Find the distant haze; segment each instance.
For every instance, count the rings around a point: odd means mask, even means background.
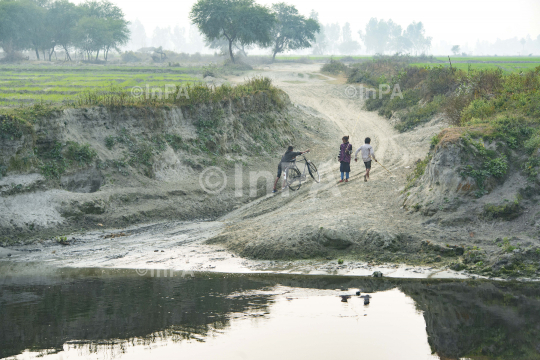
[[[359,30],[363,30],[371,17],[382,19],[391,19],[404,28],[413,21],[423,21],[427,36],[433,37],[432,53],[437,52],[438,44],[460,44],[464,50],[468,48],[473,49],[477,41],[495,42],[497,39],[522,38],[535,40],[540,34],[540,0],[491,1],[487,0],[454,0],[450,1],[428,0],[387,0],[383,1],[339,0],[326,1],[300,0],[293,0],[285,2],[296,6],[301,13],[307,16],[313,8],[319,15],[319,19],[322,24],[350,22],[354,38]],[[156,27],[179,26],[188,29],[190,24],[188,14],[195,0],[179,1],[157,0],[146,1],[136,0],[112,0],[123,9],[128,20],[133,21],[137,19],[143,24],[149,37]],[[257,3],[268,5],[279,1],[261,0]],[[76,4],[84,1],[74,0]]]

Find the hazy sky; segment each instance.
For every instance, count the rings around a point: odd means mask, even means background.
[[[528,33],[534,40],[540,33],[540,0],[515,0],[511,1],[491,0],[386,0],[379,1],[349,0],[289,0],[285,2],[295,5],[301,13],[308,15],[313,8],[319,13],[320,21],[324,24],[338,22],[342,24],[349,21],[355,34],[360,29],[364,29],[366,24],[371,17],[390,19],[405,27],[413,21],[423,21],[427,35],[432,36],[435,43],[442,41],[458,44],[468,43],[472,45],[478,39],[492,42],[498,38],[525,37]],[[189,27],[188,13],[195,0],[174,1],[162,0],[111,0],[123,9],[128,20],[139,19],[144,25],[149,36],[156,26],[173,26]],[[257,0],[261,4],[268,5],[284,0]],[[73,0],[78,4],[84,0]]]

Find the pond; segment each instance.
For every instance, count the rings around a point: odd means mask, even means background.
[[[540,359],[540,287],[534,283],[489,282],[476,280],[408,279],[298,275],[202,273],[89,268],[82,269],[0,265],[0,358],[19,359],[142,359],[151,358],[219,359],[324,359],[350,357],[377,359]],[[340,295],[351,295],[345,303]]]

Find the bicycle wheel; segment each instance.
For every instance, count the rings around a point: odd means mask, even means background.
[[[301,174],[299,170],[295,167],[290,167],[286,169],[287,184],[291,190],[295,191],[299,189],[301,185]]]
[[[320,182],[320,176],[316,167],[312,162],[309,162],[308,167],[308,169],[309,173],[314,180],[318,183]]]

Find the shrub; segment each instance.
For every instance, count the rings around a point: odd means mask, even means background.
[[[506,161],[506,156],[502,155],[500,157],[493,159],[487,161],[484,166],[492,177],[501,178],[505,176],[507,172],[508,166],[507,159]]]
[[[201,67],[203,68],[202,74],[203,78],[208,77],[206,76],[217,77],[218,75],[218,69],[216,65],[212,64],[209,64],[211,65]]]
[[[532,154],[536,152],[540,147],[540,133],[537,133],[537,134],[531,137],[526,141],[525,140],[524,147],[528,154]]]
[[[68,142],[67,149],[65,153],[65,157],[70,160],[77,162],[80,166],[85,165],[89,165],[97,155],[97,152],[93,149],[87,144],[81,145],[75,142]]]
[[[517,200],[512,203],[502,205],[486,204],[484,207],[484,217],[491,219],[501,219],[509,221],[514,219],[520,216],[523,212],[521,206]]]
[[[339,61],[338,60],[330,59],[330,62],[323,65],[321,69],[321,72],[332,74],[346,73],[348,69],[346,65]]]
[[[105,145],[110,151],[113,148],[116,142],[116,141],[115,137],[111,136],[107,136],[105,139]]]
[[[130,52],[125,51],[121,56],[121,60],[128,63],[131,62],[139,62],[142,60],[132,51],[128,51]]]
[[[412,172],[408,175],[407,176],[407,183],[404,190],[405,191],[409,189],[415,185],[417,179],[418,179],[424,174],[428,164],[433,156],[429,155],[424,159],[416,163],[415,167]]]
[[[461,115],[462,121],[468,121],[474,118],[481,119],[485,119],[491,116],[495,113],[495,106],[491,103],[483,99],[478,99],[473,101],[462,111]]]
[[[19,139],[26,133],[32,133],[33,129],[32,125],[26,121],[18,117],[10,115],[0,115],[0,139],[11,140]]]
[[[458,84],[455,70],[442,66],[431,68],[426,79],[424,82],[425,85],[424,90],[424,98],[430,99],[438,95],[445,95],[453,91],[457,88]]]
[[[395,126],[398,131],[403,132],[410,130],[419,125],[427,122],[431,120],[435,114],[441,112],[441,105],[444,99],[442,96],[438,96],[432,101],[424,105],[414,105],[411,109],[400,112],[399,115],[401,122]]]

